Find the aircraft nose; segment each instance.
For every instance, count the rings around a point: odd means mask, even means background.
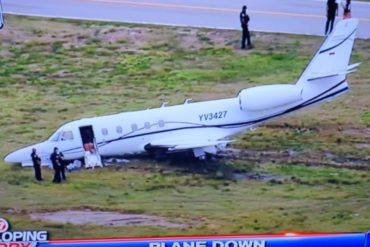
[[[4,161],[8,163],[21,163],[25,161],[31,160],[30,153],[31,155],[31,149],[29,148],[25,148],[12,152],[5,156]]]

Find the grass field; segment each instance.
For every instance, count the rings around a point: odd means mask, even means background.
[[[143,159],[123,168],[107,168],[91,171],[80,171],[69,174],[69,181],[59,186],[50,183],[52,172],[44,170],[46,181],[40,185],[32,180],[32,170],[9,166],[0,160],[0,215],[9,219],[16,229],[40,228],[49,230],[57,238],[171,235],[188,234],[278,232],[290,230],[307,231],[364,231],[370,229],[370,177],[369,173],[370,153],[370,62],[370,44],[368,40],[357,40],[352,58],[354,62],[363,61],[359,71],[348,77],[352,90],[348,94],[330,103],[273,121],[251,133],[240,136],[234,147],[249,150],[261,156],[261,163],[246,158],[228,160],[211,172],[206,169],[180,166]],[[115,112],[159,106],[164,100],[179,104],[189,97],[199,101],[234,96],[240,89],[256,85],[294,81],[322,41],[320,37],[258,33],[253,34],[255,49],[250,51],[239,51],[239,32],[234,31],[75,21],[7,16],[7,26],[1,31],[0,98],[0,152],[1,156],[23,145],[38,142],[46,138],[62,123],[69,120]],[[135,212],[163,216],[173,221],[190,225],[185,229],[166,229],[155,227],[111,227],[65,225],[31,220],[28,213],[61,210],[72,208]],[[267,173],[282,179],[268,181],[253,179],[229,180],[221,175],[230,171]],[[262,159],[264,152],[292,152],[298,159],[273,159],[269,161]],[[334,163],[336,168],[318,165],[318,160]]]

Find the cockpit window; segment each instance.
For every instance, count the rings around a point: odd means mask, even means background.
[[[57,142],[59,139],[61,132],[59,131],[57,132],[56,132],[50,136],[48,140],[50,141]]]
[[[71,131],[66,131],[62,132],[61,140],[63,141],[68,140],[73,140],[73,132]]]

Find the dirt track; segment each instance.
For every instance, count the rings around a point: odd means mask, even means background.
[[[288,150],[286,151],[258,151],[245,149],[241,149],[229,148],[221,153],[221,156],[226,157],[224,158],[240,159],[258,163],[279,163],[298,164],[302,164],[310,166],[327,166],[341,168],[345,168],[361,170],[370,170],[370,156],[363,159],[351,156],[335,156],[330,154],[329,152],[318,155],[316,154],[312,155],[308,154],[301,155],[300,153]]]
[[[34,213],[30,214],[31,219],[35,220],[50,221],[48,222],[68,224],[67,223],[78,225],[92,225],[115,226],[150,226],[172,228],[184,228],[188,226],[184,224],[171,223],[162,217],[139,214],[129,214],[114,212],[92,211],[65,210],[67,211],[50,212],[40,213]]]

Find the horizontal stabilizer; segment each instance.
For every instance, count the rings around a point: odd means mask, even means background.
[[[347,67],[347,71],[351,71],[354,70],[355,72],[354,68],[355,69],[361,65],[361,62],[353,64],[352,64]]]
[[[349,74],[354,72],[358,70],[356,69],[352,70],[348,70],[346,74]]]
[[[317,75],[316,77],[308,78],[307,81],[312,81],[316,80],[325,79],[332,77],[334,77],[340,75],[340,73],[334,73],[336,74],[321,75]]]
[[[325,74],[317,75],[314,77],[307,79],[307,81],[312,81],[316,80],[325,79],[336,76],[349,74],[354,72],[358,70],[356,68],[362,63],[355,63],[357,64],[350,65],[347,67],[347,71],[342,71],[330,74]]]

